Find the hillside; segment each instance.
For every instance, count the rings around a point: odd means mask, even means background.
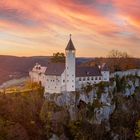
[[[101,65],[104,63],[106,63],[108,67],[111,72],[120,71],[128,70],[129,69],[140,69],[140,58],[104,58],[100,57],[102,58],[95,58],[95,59],[82,64],[82,65],[86,66],[90,66]]]
[[[39,56],[29,57],[24,57],[8,56],[2,56],[1,54],[0,59],[0,84],[4,82],[5,81],[15,78],[19,78],[25,76],[27,76],[30,69],[31,71],[32,67],[36,64],[34,63],[40,63],[42,65],[46,65],[48,62],[49,58],[48,56],[44,57],[43,55],[43,57]]]
[[[23,77],[28,76],[28,73],[36,63],[38,63],[42,65],[46,66],[48,62],[49,62],[51,57],[49,56],[42,56],[24,57],[18,57],[14,56],[0,55],[0,84],[1,84],[6,81],[16,78],[18,79],[19,78]],[[79,65],[80,64],[85,66],[89,65],[88,66],[100,65],[104,63],[108,63],[107,64],[112,72],[116,70],[125,70],[129,69],[140,68],[140,59],[138,58],[121,59],[103,58],[86,58],[80,57],[76,59],[76,63]]]
[[[36,63],[38,63],[42,65],[46,66],[48,62],[49,62],[51,57],[49,56],[41,56],[25,57],[20,57],[12,56],[0,55],[0,84],[1,84],[6,81],[16,78],[20,78],[23,77],[28,76],[28,73]],[[94,60],[90,58],[78,58],[77,60],[77,64],[79,64],[87,62],[90,60]]]

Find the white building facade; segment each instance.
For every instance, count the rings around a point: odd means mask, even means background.
[[[70,39],[67,46],[65,50],[66,56],[66,62],[64,63],[49,63],[46,67],[40,66],[42,65],[37,64],[33,67],[32,71],[29,72],[29,75],[32,82],[41,82],[42,85],[45,89],[45,93],[53,93],[72,92],[78,90],[82,87],[85,86],[90,83],[91,85],[96,84],[102,81],[108,82],[109,80],[109,71],[106,66],[107,65],[103,65],[101,68],[97,67],[93,67],[77,66],[76,63],[76,59],[75,55],[76,51],[70,36]]]
[[[129,75],[136,76],[140,76],[140,69],[129,69],[131,70],[122,71],[118,71],[110,74],[110,78],[114,78],[115,76],[119,76],[120,78],[124,76],[131,76]]]

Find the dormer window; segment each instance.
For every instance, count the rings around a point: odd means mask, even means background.
[[[91,72],[86,72],[87,75],[91,74],[89,73]]]

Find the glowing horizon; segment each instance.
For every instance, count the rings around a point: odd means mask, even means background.
[[[69,38],[69,34],[72,34],[72,39],[77,51],[76,53],[78,57],[102,57],[107,56],[108,52],[113,49],[123,51],[125,51],[132,56],[139,57],[140,53],[140,4],[139,0],[64,0],[29,0],[13,0],[15,1],[7,0],[2,0],[0,3],[0,55],[30,56],[49,56],[56,52],[63,52],[68,42]]]

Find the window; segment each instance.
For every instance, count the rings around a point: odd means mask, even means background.
[[[63,84],[65,81],[66,80],[63,80]]]
[[[86,72],[88,76],[90,73],[90,72]]]
[[[87,80],[89,80],[89,77],[87,77]]]
[[[72,87],[74,87],[73,84]]]
[[[79,81],[81,81],[81,78],[79,78]]]
[[[95,80],[97,80],[97,77],[95,77]]]
[[[91,80],[93,80],[93,77],[91,77]]]
[[[101,80],[101,77],[99,77],[99,80]]]
[[[85,81],[85,78],[83,78],[83,81]]]

